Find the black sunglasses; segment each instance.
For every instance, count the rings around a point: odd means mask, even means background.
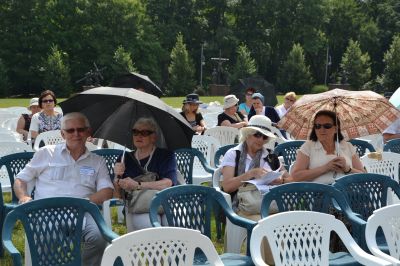
[[[252,135],[257,138],[261,138],[262,136],[263,140],[267,140],[268,138],[269,137],[259,132],[257,132]]]
[[[145,137],[149,136],[154,133],[154,131],[148,130],[144,130],[132,129],[132,132],[133,136],[137,136],[141,135],[141,136]]]
[[[314,124],[314,128],[317,129],[321,129],[322,127],[326,129],[329,129],[333,127],[334,125],[330,123],[325,123],[327,124]]]
[[[75,133],[75,131],[79,133],[82,133],[86,131],[87,129],[87,127],[82,127],[80,128],[76,128],[62,129],[69,134],[71,134]]]
[[[55,101],[52,99],[46,99],[41,101],[43,102],[41,103],[51,103]]]

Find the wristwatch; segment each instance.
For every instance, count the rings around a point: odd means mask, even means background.
[[[137,185],[136,190],[140,190],[141,188],[141,182],[140,181],[136,182],[138,183],[138,187]]]

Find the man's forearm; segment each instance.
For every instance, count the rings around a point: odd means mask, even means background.
[[[30,199],[30,197],[27,192],[27,184],[26,182],[21,180],[17,178],[15,180],[13,188],[15,193],[17,197],[20,201],[24,202],[27,201],[23,199]]]
[[[102,189],[93,194],[89,197],[90,201],[97,204],[101,204],[106,200],[111,199],[113,195],[113,189],[109,188],[106,188]]]

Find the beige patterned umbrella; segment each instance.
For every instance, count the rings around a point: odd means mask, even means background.
[[[321,110],[331,110],[337,113],[340,120],[342,133],[345,139],[350,139],[380,133],[399,117],[400,119],[400,111],[393,106],[386,98],[372,91],[350,91],[339,89],[335,89],[324,93],[304,95],[296,102],[278,124],[280,128],[285,130],[289,133],[296,139],[307,139],[312,130],[314,117],[317,112]]]

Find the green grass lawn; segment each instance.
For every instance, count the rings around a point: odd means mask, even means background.
[[[17,247],[20,251],[23,256],[24,253],[24,235],[22,225],[18,223],[14,230],[14,242]],[[6,99],[0,99],[0,108],[4,108],[14,106],[29,106],[29,99],[23,99],[10,98]],[[180,108],[185,97],[163,97],[162,100],[169,105],[175,108]],[[126,226],[117,223],[117,216],[115,208],[113,211],[113,229],[116,233],[121,235],[126,233]],[[223,102],[223,96],[201,96],[200,99],[205,103],[217,101],[222,104]],[[218,252],[221,253],[223,252],[223,242],[218,240],[214,237],[212,238],[213,242]],[[12,261],[10,256],[7,253],[4,259],[0,259],[0,265],[5,266],[12,265]],[[11,198],[10,193],[3,193],[6,202],[10,202]],[[283,96],[279,95],[281,96],[277,96],[279,104],[283,102]],[[61,102],[66,99],[58,99],[58,102]],[[216,236],[216,232],[214,231],[212,236]],[[215,230],[215,226],[214,225],[212,230]]]

